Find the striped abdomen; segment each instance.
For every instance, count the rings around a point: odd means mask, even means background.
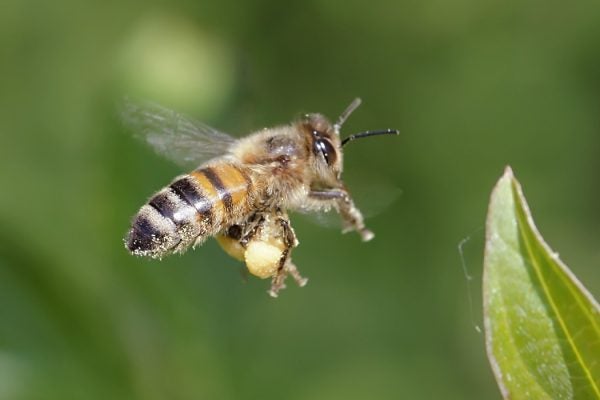
[[[191,245],[219,232],[224,228],[243,219],[251,208],[249,199],[253,198],[252,194],[253,186],[249,172],[242,167],[233,164],[223,163],[197,169],[190,173],[179,177],[167,187],[156,193],[134,218],[131,228],[126,239],[126,246],[132,253],[157,258],[172,252],[181,252]]]

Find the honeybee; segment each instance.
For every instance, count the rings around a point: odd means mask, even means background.
[[[242,138],[237,139],[183,115],[154,104],[127,101],[124,106],[123,119],[139,136],[150,144],[157,152],[178,163],[198,167],[189,173],[177,177],[167,186],[153,195],[134,217],[130,228],[124,240],[126,248],[134,255],[160,258],[172,253],[181,253],[213,236],[228,254],[245,263],[250,273],[259,277],[272,279],[269,294],[275,298],[283,287],[286,277],[290,274],[300,287],[308,281],[301,276],[291,259],[291,252],[298,242],[287,213],[288,209],[306,212],[336,210],[341,216],[344,231],[357,231],[363,241],[370,241],[375,235],[365,227],[363,216],[354,203],[341,178],[343,166],[343,146],[353,140],[375,135],[398,134],[398,130],[390,129],[363,132],[341,139],[340,130],[347,118],[362,103],[357,97],[333,124],[321,114],[308,114],[287,125],[262,129]]]

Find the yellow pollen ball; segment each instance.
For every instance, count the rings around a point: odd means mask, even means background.
[[[284,248],[265,241],[251,241],[248,245],[244,254],[246,265],[250,273],[263,279],[271,277],[277,272]]]

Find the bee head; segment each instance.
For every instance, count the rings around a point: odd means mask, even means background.
[[[312,153],[324,166],[331,168],[338,169],[338,165],[341,160],[338,155],[341,145],[339,137],[336,133],[332,124],[321,114],[309,114],[304,117],[304,126],[305,130],[308,134]]]
[[[361,100],[357,97],[346,109],[340,116],[335,124],[331,124],[329,120],[321,114],[305,114],[302,124],[308,139],[311,151],[315,159],[314,164],[314,171],[323,181],[340,180],[342,169],[342,147],[349,142],[359,138],[387,134],[398,134],[399,132],[394,129],[389,129],[363,132],[351,135],[342,140],[340,137],[340,131],[342,126],[351,113],[361,104]]]
[[[356,98],[352,102],[344,111],[340,116],[335,124],[331,124],[327,118],[320,114],[309,114],[304,116],[304,129],[308,134],[311,150],[316,159],[315,166],[317,172],[321,171],[321,175],[335,174],[335,178],[339,181],[342,170],[342,149],[343,144],[340,138],[340,131],[342,126],[351,113],[361,104],[360,98]]]

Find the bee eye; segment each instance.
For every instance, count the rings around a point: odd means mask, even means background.
[[[330,166],[334,164],[336,160],[336,151],[328,139],[316,139],[314,142],[314,146],[315,152],[320,152],[324,156],[326,163]]]

